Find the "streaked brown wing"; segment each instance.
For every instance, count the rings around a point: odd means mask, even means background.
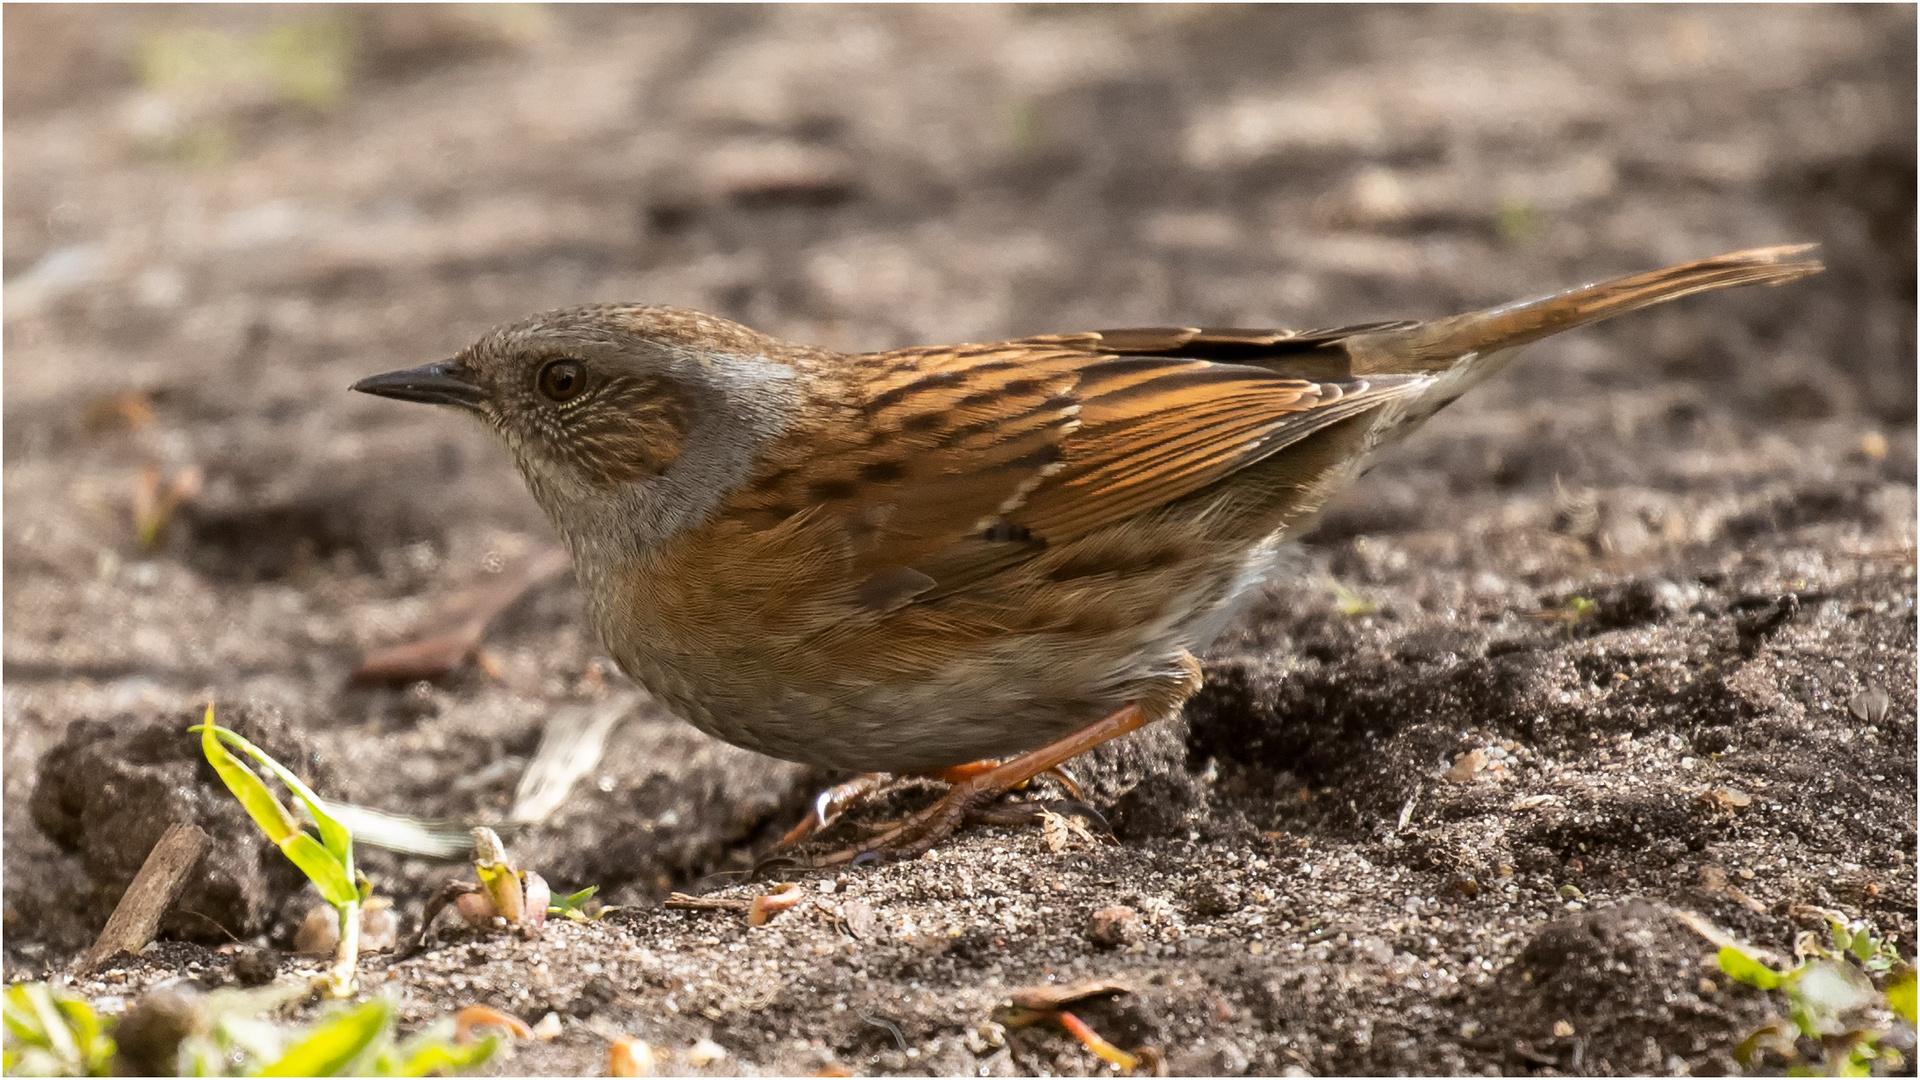
[[[794,432],[771,456],[791,464],[761,477],[732,499],[731,513],[759,529],[800,518],[833,520],[846,537],[863,605],[883,608],[932,587],[932,577],[899,572],[988,530],[1004,509],[1013,507],[1063,461],[1065,440],[1079,424],[1080,401],[1072,392],[1088,354],[1004,342],[994,345],[915,349],[852,358],[831,374],[844,381],[835,389],[841,413],[828,422]],[[994,557],[1019,556],[1020,544],[995,543]]]
[[[1336,422],[1364,413],[1427,382],[1398,376],[1315,381],[1283,377],[1251,366],[1169,358],[1117,357],[1084,368],[1077,390],[1082,402],[1081,425],[1067,441],[1065,465],[1042,483],[1009,519],[1050,540],[1064,541],[1194,493]]]
[[[1057,544],[1190,494],[1337,421],[1362,413],[1426,381],[1407,377],[1304,379],[1284,374],[1287,359],[1325,351],[1349,330],[1308,335],[1280,332],[1179,330],[1066,335],[981,346],[911,350],[860,357],[862,381],[852,388],[864,441],[822,452],[818,444],[798,464],[762,480],[741,506],[789,516],[805,505],[842,523],[851,545],[862,604],[883,609],[922,595],[944,595]],[[1237,357],[1229,363],[1184,352]]]

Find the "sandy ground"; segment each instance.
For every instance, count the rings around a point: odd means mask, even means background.
[[[504,456],[469,422],[345,392],[357,376],[447,356],[492,324],[550,306],[611,299],[687,304],[793,338],[852,350],[1127,325],[1310,325],[1434,315],[1745,246],[1821,241],[1831,272],[1783,289],[1704,297],[1555,340],[1434,423],[1351,493],[1216,649],[1182,724],[1140,734],[1082,769],[1115,841],[1034,828],[975,828],[918,861],[793,877],[809,900],[759,929],[734,913],[666,910],[670,890],[756,895],[741,873],[831,777],[716,744],[648,705],[626,720],[569,803],[513,847],[562,891],[594,884],[622,911],[525,941],[446,928],[420,958],[369,957],[367,984],[403,991],[410,1019],[481,1000],[563,1028],[494,1068],[555,1075],[601,1070],[611,1034],[639,1035],[677,1072],[701,1038],[726,1050],[705,1072],[1092,1073],[1105,1066],[1055,1029],[995,1026],[1011,990],[1102,977],[1134,990],[1082,1012],[1114,1044],[1155,1047],[1172,1073],[1712,1073],[1776,1004],[1719,976],[1680,909],[1781,954],[1828,909],[1871,920],[1911,958],[1915,931],[1914,30],[1912,8],[1764,7],[182,9],[9,6],[5,13],[5,966],[8,980],[57,971],[85,946],[161,829],[192,817],[222,840],[151,951],[79,986],[117,1001],[176,975],[219,986],[240,957],[290,978],[314,965],[282,954],[311,898],[250,835],[181,732],[207,700],[334,796],[422,817],[498,818],[549,718],[630,692],[600,657],[569,578],[535,588],[488,632],[486,660],[433,685],[357,689],[347,679],[366,651],[408,640],[438,606],[552,537]],[[407,922],[457,866],[362,852]],[[135,501],[187,474],[199,483],[149,547],[137,537]],[[1127,933],[1096,933],[1095,911],[1130,907]]]

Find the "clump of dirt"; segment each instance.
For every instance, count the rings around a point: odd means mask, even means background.
[[[161,933],[184,940],[218,943],[265,933],[305,879],[252,825],[244,808],[230,796],[200,752],[198,738],[185,734],[200,716],[177,716],[149,721],[126,715],[109,721],[80,721],[68,727],[63,741],[46,755],[30,805],[34,824],[61,849],[76,854],[94,888],[75,913],[95,930],[102,925],[163,833],[174,823],[194,824],[223,841],[211,846],[160,924]],[[219,720],[323,788],[338,787],[326,768],[313,768],[300,736],[272,714],[252,714],[244,708],[226,711]],[[36,895],[44,908],[76,908],[74,896]]]
[[[647,703],[628,714],[562,809],[507,842],[562,895],[595,884],[618,910],[595,922],[556,919],[534,940],[442,926],[424,954],[365,958],[364,985],[400,992],[408,1026],[475,1001],[561,1025],[556,1039],[519,1045],[499,1071],[570,1075],[602,1070],[611,1038],[646,1039],[662,1072],[1096,1074],[1108,1067],[1054,1023],[1017,1024],[1010,999],[1021,987],[1119,984],[1070,1008],[1105,1039],[1175,1073],[1725,1073],[1733,1046],[1781,1005],[1720,976],[1693,916],[1782,955],[1831,912],[1869,920],[1909,959],[1915,942],[1914,22],[1911,8],[1009,8],[10,8],[6,10],[5,977],[64,971],[168,822],[199,820],[216,847],[154,947],[73,983],[109,1009],[174,978],[205,987],[311,977],[320,962],[288,953],[308,893],[212,781],[185,730],[208,701],[331,796],[425,819],[502,821],[547,729],[630,693],[590,635],[573,582],[552,578],[503,611],[469,660],[435,682],[356,686],[361,658],[414,637],[443,604],[555,540],[505,456],[475,424],[345,392],[357,377],[448,356],[492,324],[561,305],[623,299],[699,307],[792,339],[855,350],[1130,325],[1309,326],[1444,314],[1739,247],[1817,240],[1829,272],[1787,287],[1694,298],[1554,340],[1450,409],[1344,497],[1206,659],[1207,686],[1183,715],[1073,763],[1092,812],[970,829],[918,860],[828,871],[782,866],[804,898],[758,927],[740,909],[772,884],[748,871],[832,777],[714,743]],[[434,888],[466,868],[361,849],[361,860],[412,930]],[[827,844],[930,798],[916,782],[849,814]],[[189,475],[191,495],[139,536],[154,480]],[[266,62],[274,36],[312,43],[293,81]],[[147,62],[214,44],[245,71]],[[675,890],[723,904],[666,907]]]

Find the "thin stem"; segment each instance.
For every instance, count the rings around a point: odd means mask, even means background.
[[[340,922],[340,928],[333,966],[327,976],[329,991],[334,997],[346,997],[353,992],[355,985],[355,974],[359,944],[360,920],[360,904],[357,900],[336,906]]]

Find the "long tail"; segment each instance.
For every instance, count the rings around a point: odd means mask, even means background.
[[[1699,292],[1750,284],[1779,285],[1821,272],[1825,266],[1812,254],[1818,245],[1800,244],[1740,251],[1426,323],[1413,328],[1358,335],[1345,341],[1357,373],[1410,373],[1445,370],[1469,353],[1488,354],[1508,351],[1559,332]]]

